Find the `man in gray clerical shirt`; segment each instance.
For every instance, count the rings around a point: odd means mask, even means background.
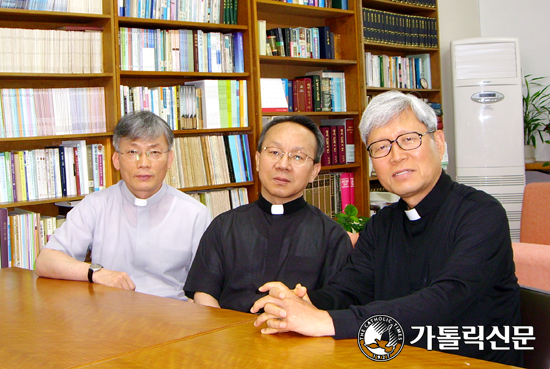
[[[39,276],[52,278],[87,281],[160,296],[186,300],[183,287],[201,237],[211,220],[207,208],[187,195],[163,183],[166,173],[175,157],[172,147],[174,137],[172,131],[165,121],[151,112],[141,111],[123,117],[116,126],[113,137],[114,152],[112,158],[113,165],[120,173],[122,180],[107,189],[87,195],[79,204],[68,213],[66,222],[53,234],[36,260],[36,271]],[[91,265],[84,261],[88,250],[91,250]]]

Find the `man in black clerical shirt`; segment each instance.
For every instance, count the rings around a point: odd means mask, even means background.
[[[247,312],[259,296],[258,287],[272,280],[279,280],[290,285],[301,284],[312,290],[321,288],[340,270],[352,248],[350,238],[343,228],[315,207],[306,203],[302,195],[308,183],[313,181],[321,169],[320,159],[324,149],[324,138],[316,124],[304,115],[276,118],[264,127],[260,137],[256,159],[256,166],[261,184],[261,194],[258,201],[224,213],[215,218],[203,236],[188,276],[184,289],[187,296],[194,299],[195,303]]]
[[[379,180],[385,189],[400,196],[400,201],[382,209],[370,219],[360,236],[344,268],[333,277],[327,286],[316,291],[299,286],[289,290],[294,285],[272,282],[260,287],[260,291],[270,293],[253,304],[252,312],[265,311],[256,319],[255,326],[268,323],[262,332],[267,334],[290,331],[312,336],[333,336],[337,338],[356,338],[361,324],[374,315],[387,315],[398,321],[403,328],[406,344],[442,349],[434,339],[442,336],[445,329],[456,331],[457,347],[446,352],[518,366],[522,364],[522,356],[510,336],[520,323],[520,297],[513,259],[509,228],[505,211],[499,202],[486,193],[454,182],[442,170],[441,161],[445,148],[444,133],[437,129],[436,115],[429,106],[414,96],[391,90],[373,98],[362,117],[360,130]],[[478,338],[471,339],[473,331]]]

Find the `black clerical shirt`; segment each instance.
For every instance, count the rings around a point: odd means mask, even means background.
[[[221,307],[240,311],[248,312],[255,301],[262,296],[257,291],[262,284],[271,281],[281,281],[291,288],[300,283],[310,289],[317,289],[326,285],[328,281],[345,263],[347,257],[352,248],[349,237],[342,227],[323,213],[317,208],[306,203],[302,197],[285,204],[274,207],[261,196],[258,201],[224,213],[215,218],[203,236],[184,288],[187,296],[193,298],[195,292],[205,292],[217,299]],[[271,214],[281,212],[285,214]]]
[[[405,212],[407,205],[403,200],[384,208],[373,217],[362,232],[346,266],[330,281],[329,286],[319,291],[311,291],[309,295],[313,303],[319,308],[327,310],[333,319],[337,338],[356,338],[359,326],[372,315],[389,315],[398,321],[404,329],[407,344],[420,333],[410,326],[431,326],[437,336],[439,326],[454,326],[460,328],[467,326],[485,326],[485,337],[491,332],[492,326],[520,326],[520,298],[513,257],[508,222],[505,211],[498,201],[486,193],[454,182],[443,172],[436,186],[415,208],[420,218],[410,221]],[[480,350],[476,344],[466,344],[462,338],[458,351],[446,352],[514,365],[521,365],[521,353],[510,348],[513,344],[498,343],[510,349],[498,351],[492,349],[486,339],[484,349]],[[426,347],[426,340],[422,339],[418,345]]]

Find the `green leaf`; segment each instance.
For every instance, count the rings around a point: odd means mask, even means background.
[[[350,204],[349,204],[345,207],[344,212],[349,216],[357,216],[358,214],[358,210],[354,205]]]

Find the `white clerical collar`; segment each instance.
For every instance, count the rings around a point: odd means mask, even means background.
[[[405,211],[405,212],[409,220],[413,221],[421,219],[421,217],[416,210],[416,209],[412,208],[414,209],[406,210]]]
[[[147,206],[148,201],[145,199],[135,198],[134,204],[136,205],[134,206],[138,206],[142,207]]]
[[[276,215],[283,215],[284,213],[284,205],[280,204],[281,205],[276,205],[272,204],[271,207],[271,214]]]

